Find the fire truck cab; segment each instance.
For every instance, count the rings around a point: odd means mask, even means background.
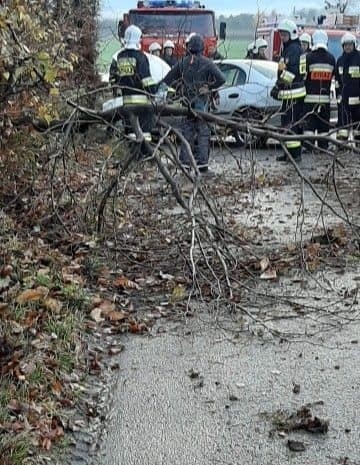
[[[123,38],[125,29],[130,25],[133,24],[139,27],[142,31],[142,51],[148,51],[149,47],[152,42],[158,42],[162,47],[166,40],[173,40],[175,47],[175,56],[181,56],[185,54],[185,39],[191,32],[195,32],[199,34],[204,38],[205,48],[204,54],[209,55],[216,49],[218,38],[215,27],[215,15],[213,11],[207,9],[198,1],[178,0],[144,0],[137,3],[137,8],[131,10],[124,15],[123,19],[119,21],[118,30],[120,40]],[[225,41],[226,29],[226,23],[220,23],[220,39]]]
[[[358,39],[360,38],[359,29],[359,16],[340,14],[332,14],[328,16],[320,16],[318,19],[317,24],[306,24],[297,18],[294,18],[299,30],[299,35],[304,32],[308,32],[311,36],[316,29],[320,29],[325,30],[328,36],[328,50],[335,56],[336,60],[343,52],[341,44],[341,38],[346,31],[351,31]],[[277,29],[278,22],[282,18],[276,18],[269,21],[264,20],[263,24],[257,31],[257,37],[263,38],[268,42],[267,57],[271,60],[277,61],[281,51],[281,42],[280,35]]]

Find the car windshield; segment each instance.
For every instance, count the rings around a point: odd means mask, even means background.
[[[271,67],[265,64],[269,62],[256,61],[252,61],[251,66],[252,68],[265,76],[270,79],[273,79],[277,77],[277,65],[275,66],[271,66]]]
[[[215,35],[214,17],[213,17],[212,13],[203,12],[205,13],[194,14],[183,12],[178,14],[168,13],[159,14],[152,12],[130,12],[130,22],[140,28],[144,36],[162,37],[163,36],[183,36],[188,34],[191,32],[196,32],[205,37],[211,37]]]

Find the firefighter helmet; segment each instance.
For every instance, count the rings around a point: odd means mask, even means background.
[[[191,38],[188,43],[188,48],[191,53],[195,54],[199,54],[203,52],[204,48],[204,42],[201,36],[200,35],[195,33]]]
[[[169,40],[165,41],[165,42],[163,46],[164,50],[166,48],[170,48],[174,49],[175,47],[174,42],[170,40]]]
[[[310,47],[311,45],[311,38],[310,34],[306,33],[302,33],[299,38],[300,41],[303,42],[308,43]]]
[[[328,36],[325,30],[317,30],[313,33],[312,37],[313,45],[313,49],[316,50],[320,48],[327,49],[328,40]]]
[[[342,36],[341,40],[341,44],[343,45],[347,43],[353,43],[355,47],[356,45],[356,36],[349,32],[347,32]]]
[[[297,26],[295,22],[291,20],[287,19],[284,19],[279,22],[278,27],[277,26],[278,31],[283,31],[288,32],[290,36],[290,40],[294,40],[298,38],[298,35]]]
[[[258,53],[260,48],[267,48],[268,46],[268,44],[266,40],[262,38],[258,38],[255,42],[251,44],[249,44],[253,46],[252,49],[255,54],[257,54]]]
[[[152,42],[149,47],[149,52],[152,53],[156,51],[161,51],[161,45],[157,42]]]
[[[253,52],[255,47],[255,42],[252,42],[248,44],[247,49],[248,52]]]
[[[142,34],[142,33],[141,29],[134,25],[130,25],[125,31],[124,36],[124,45],[125,49],[140,49],[140,42]]]

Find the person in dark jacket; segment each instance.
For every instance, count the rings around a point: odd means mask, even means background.
[[[154,123],[154,118],[152,110],[144,108],[144,105],[151,103],[149,96],[157,91],[157,87],[151,76],[149,62],[147,57],[140,49],[141,31],[136,25],[131,25],[126,30],[124,36],[124,49],[119,52],[116,60],[112,61],[110,69],[110,83],[119,87],[123,100],[123,107],[131,106],[131,109],[125,118],[125,127],[126,133],[132,138],[136,137],[130,123],[131,117],[131,113],[138,115],[140,126],[147,141],[151,141],[151,133]],[[138,104],[140,111],[135,111]]]
[[[326,135],[330,128],[330,104],[331,82],[334,75],[336,61],[334,57],[327,49],[328,37],[326,32],[322,30],[316,30],[312,36],[313,46],[313,50],[308,53],[306,57],[306,78],[305,80],[306,94],[304,101],[305,126],[304,135],[314,135],[315,131],[320,135]],[[319,140],[318,143],[319,148],[324,149],[328,149],[328,142]]]
[[[338,127],[337,138],[341,140],[347,140],[349,135],[349,130],[345,126],[352,123],[354,139],[360,144],[360,130],[359,126],[360,120],[360,53],[356,48],[356,37],[349,32],[346,32],[341,39],[343,49],[343,53],[337,60],[335,72],[335,80],[338,105]]]
[[[291,20],[286,19],[279,22],[278,28],[281,38],[283,47],[278,66],[278,77],[276,85],[272,91],[271,95],[276,98],[282,101],[281,114],[281,123],[283,128],[288,128],[292,134],[301,134],[302,130],[300,123],[303,113],[303,101],[306,93],[305,89],[304,80],[306,69],[306,58],[304,54],[302,58],[300,42],[298,38],[297,27],[295,23]],[[301,140],[292,140],[284,142],[287,150],[295,160],[301,160]],[[289,161],[287,153],[277,157],[277,161]]]
[[[162,58],[171,68],[176,65],[177,61],[178,61],[174,54],[175,46],[174,42],[170,40],[166,40],[163,46],[163,51]]]
[[[210,59],[203,56],[204,46],[203,40],[199,35],[195,34],[191,38],[188,44],[189,55],[185,57],[175,65],[164,78],[163,82],[169,86],[175,87],[177,94],[180,94],[191,109],[205,112],[209,110],[210,93],[225,83],[225,78],[218,68]],[[181,130],[184,137],[190,144],[199,170],[202,174],[208,172],[209,151],[210,141],[210,130],[207,123],[199,118],[191,116],[187,116],[183,118],[181,125]],[[185,167],[191,167],[188,153],[185,144],[181,144],[180,161]]]

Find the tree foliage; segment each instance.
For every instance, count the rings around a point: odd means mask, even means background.
[[[0,117],[2,138],[8,138],[15,130],[13,125],[14,121],[29,113],[47,121],[57,117],[59,109],[59,96],[61,91],[83,82],[84,78],[94,77],[94,72],[96,33],[96,15],[99,1],[71,0],[1,0],[0,5]]]

